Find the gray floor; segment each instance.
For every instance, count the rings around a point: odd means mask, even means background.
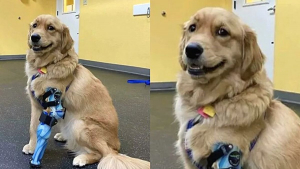
[[[178,125],[176,121],[174,124],[173,105],[173,101],[175,93],[174,91],[165,91],[163,92],[151,92],[151,107],[150,105],[151,113],[150,118],[151,122],[150,125],[151,130],[150,135],[151,139],[150,144],[151,150],[150,148],[151,154],[151,168],[156,169],[183,169],[183,168],[175,151],[174,144],[177,138]],[[284,103],[289,107],[295,111],[299,115],[300,113],[300,105],[294,104]]]
[[[22,154],[22,149],[24,145],[28,143],[29,137],[30,106],[29,101],[25,93],[26,79],[24,71],[24,60],[17,60],[15,61],[0,61],[0,141],[0,169],[25,169],[29,168],[29,160],[31,156]],[[128,84],[127,79],[148,79],[147,77],[132,75],[93,68],[88,68],[96,77],[100,79],[107,88],[113,100],[118,113],[120,122],[119,135],[121,142],[121,153],[147,160],[150,160],[150,149],[149,145],[150,135],[150,126],[149,121],[150,117],[149,104],[149,87],[142,84]],[[53,136],[57,131],[55,125],[42,162],[43,169],[67,169],[72,168],[72,161],[73,157],[63,148],[63,144],[54,141]],[[84,168],[95,169],[97,165],[95,164]]]
[[[182,168],[178,156],[175,155],[175,151],[174,144],[177,138],[177,134],[178,126],[177,122],[174,122],[173,107],[173,100],[175,93],[174,91],[165,91],[161,92],[151,92],[150,100],[151,104],[150,109],[151,114],[150,117],[150,138],[151,136],[150,144],[151,158],[150,156],[151,168],[156,169],[177,169]]]

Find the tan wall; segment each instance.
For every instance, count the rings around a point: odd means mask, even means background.
[[[8,55],[25,54],[28,48],[27,43],[27,36],[29,25],[38,15],[43,14],[50,14],[55,15],[56,9],[56,0],[0,0],[0,42],[0,55]],[[18,17],[22,17],[19,21]]]
[[[177,73],[180,69],[178,61],[179,47],[178,49],[182,28],[182,24],[190,18],[195,12],[201,8],[209,6],[216,6],[225,8],[231,11],[231,0],[175,0],[171,1],[167,0],[151,0],[151,25],[150,36],[151,40],[150,44],[151,66],[151,82],[163,82],[176,81],[176,77]],[[161,14],[162,10],[166,12],[166,16],[164,18]]]
[[[83,5],[81,1],[80,12],[80,20],[79,53],[79,57],[83,59],[101,62],[140,67],[145,68],[150,68],[150,19],[145,16],[133,16],[133,5],[145,3],[149,3],[149,0],[88,0],[88,5]]]
[[[300,65],[299,67],[300,59],[300,32],[298,31],[300,28],[300,21],[298,17],[300,9],[300,1],[296,0],[277,0],[276,5],[275,28],[275,46],[274,85],[275,89],[285,91],[300,93]]]

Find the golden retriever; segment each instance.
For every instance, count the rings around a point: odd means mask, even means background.
[[[220,142],[226,143],[230,143],[239,147],[243,154],[241,160],[243,168],[248,169],[300,169],[300,122],[299,118],[295,113],[280,102],[273,99],[273,89],[271,81],[267,77],[266,72],[263,66],[265,58],[258,45],[255,33],[246,25],[242,23],[238,17],[231,12],[225,10],[220,8],[203,8],[196,13],[189,21],[185,23],[182,38],[180,45],[180,54],[179,61],[182,68],[183,69],[179,75],[177,85],[177,93],[175,101],[175,114],[180,126],[178,134],[178,140],[176,146],[186,169],[197,169],[190,161],[203,162],[211,154],[213,145]],[[211,118],[204,118],[202,122],[196,125],[186,132],[187,125],[188,121],[198,116],[197,109],[207,105],[213,106],[216,114]],[[250,142],[258,136],[258,140],[252,151],[249,150]],[[185,146],[192,150],[192,161],[187,155]]]
[[[78,57],[73,48],[73,41],[70,35],[68,28],[55,17],[50,15],[40,15],[31,23],[28,35],[28,41],[29,49],[26,58],[26,75],[28,76],[27,89],[31,104],[30,140],[28,144],[24,146],[23,151],[26,154],[33,154],[36,144],[36,132],[39,121],[39,117],[43,108],[31,94],[31,90],[34,90],[36,97],[42,96],[45,92],[46,88],[51,87],[56,88],[62,91],[63,104],[66,109],[65,118],[58,121],[61,133],[57,133],[54,138],[59,141],[67,141],[66,147],[77,155],[73,161],[73,166],[83,166],[100,161],[97,169],[150,169],[150,164],[149,162],[119,154],[120,146],[118,135],[118,117],[108,92],[99,79],[98,79],[87,69],[78,63]],[[45,67],[48,73],[41,75],[32,82],[31,77],[37,73],[39,68]],[[66,87],[70,84],[69,90],[66,93]]]

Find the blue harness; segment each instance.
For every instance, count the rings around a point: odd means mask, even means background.
[[[48,142],[48,138],[50,137],[52,127],[56,124],[58,119],[64,119],[65,114],[66,110],[63,106],[62,103],[62,93],[59,89],[49,87],[44,94],[41,99],[37,97],[36,96],[34,91],[30,89],[32,94],[40,104],[43,108],[45,110],[43,110],[39,119],[40,123],[37,128],[37,142],[34,154],[33,155],[31,161],[30,159],[30,164],[32,168],[39,168],[41,163],[42,162],[40,162],[43,156]],[[40,76],[40,73],[34,74],[31,79],[31,81],[35,80],[36,78]],[[66,89],[66,91],[68,90],[70,85],[68,85]],[[45,109],[50,108],[51,110],[48,109],[48,111]]]
[[[58,104],[59,104],[57,100],[53,101],[50,101],[46,102],[45,99],[49,97],[52,93],[53,95],[54,90],[57,90],[53,88],[52,90],[48,90],[43,96],[42,101],[40,98],[36,97],[35,93],[34,91],[30,89],[33,96],[45,110],[48,107],[54,106]],[[33,75],[31,79],[31,81],[35,80],[37,78],[42,74],[38,73],[34,75]],[[71,84],[69,84],[66,88],[66,92],[67,92]]]
[[[240,162],[241,156],[242,158],[242,153],[240,149],[236,146],[232,145],[233,144],[218,143],[213,147],[213,151],[210,156],[206,159],[207,161],[206,167],[202,165],[198,162],[193,160],[192,150],[187,146],[187,142],[185,139],[185,149],[188,156],[191,161],[197,168],[198,169],[211,169],[212,166],[216,161],[218,169],[242,169]],[[199,116],[198,116],[194,119],[189,120],[187,125],[186,132],[197,124],[201,122],[203,118],[200,114]],[[255,138],[255,139],[251,141],[249,148],[250,152],[253,149],[258,139],[259,135]]]

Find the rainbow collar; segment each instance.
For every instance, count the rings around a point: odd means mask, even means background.
[[[45,67],[41,67],[43,68],[39,68],[38,71],[40,74],[46,74],[47,72],[47,68]]]
[[[211,118],[215,116],[215,110],[213,106],[209,105],[206,106],[202,107],[201,107],[197,110],[198,114],[199,114],[204,118]]]

